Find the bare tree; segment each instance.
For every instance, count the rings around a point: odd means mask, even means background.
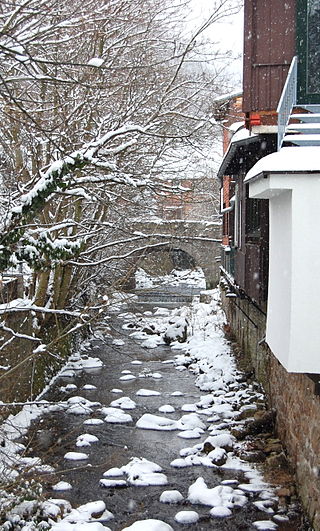
[[[183,30],[183,21],[190,0],[104,0],[3,0],[0,7],[0,109],[2,124],[0,139],[0,158],[2,235],[0,239],[0,267],[2,272],[22,261],[31,268],[32,279],[27,289],[31,309],[38,314],[38,324],[44,325],[65,311],[66,317],[89,319],[88,306],[98,304],[92,295],[95,279],[102,278],[112,285],[116,270],[128,268],[128,258],[151,244],[147,234],[132,234],[132,219],[153,207],[160,193],[181,194],[181,187],[168,184],[165,161],[173,151],[185,158],[185,149],[198,147],[216,134],[212,103],[215,95],[225,89],[221,75],[222,66],[208,66],[208,44],[201,50],[200,32],[237,8],[225,0],[215,1],[212,15],[204,26],[189,36]],[[166,242],[167,234],[158,234],[158,246]],[[210,61],[220,58],[219,51],[211,50]],[[75,325],[67,320],[66,331],[72,331]],[[9,343],[16,332],[7,330]]]

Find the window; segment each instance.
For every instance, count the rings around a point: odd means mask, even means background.
[[[260,238],[261,232],[261,199],[253,199],[249,198],[248,193],[248,188],[246,194],[246,228],[245,232],[246,234],[246,238],[250,240]]]

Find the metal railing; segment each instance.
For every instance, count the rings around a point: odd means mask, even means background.
[[[292,110],[297,100],[297,65],[298,61],[296,55],[292,60],[285,84],[281,95],[277,109],[278,117],[278,138],[277,145],[278,151],[280,150]]]

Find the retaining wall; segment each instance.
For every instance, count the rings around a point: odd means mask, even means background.
[[[288,373],[277,360],[264,341],[266,318],[264,314],[248,300],[235,297],[228,297],[222,290],[222,303],[227,317],[228,325],[232,334],[241,348],[241,357],[248,370],[253,369],[256,377],[264,387],[270,407],[276,410],[276,425],[277,433],[288,452],[288,458],[296,473],[297,488],[303,504],[315,531],[320,531],[320,398],[318,394],[318,385],[308,376],[304,374]]]
[[[7,343],[0,353],[0,402],[7,403],[22,402],[32,400],[39,394],[61,366],[63,362],[70,353],[72,339],[69,335],[58,342],[47,352],[32,353],[39,343],[25,339],[24,335],[30,336],[34,333],[33,326],[34,317],[28,312],[21,312],[17,315],[11,312],[2,314],[1,320],[8,329],[13,329],[20,335],[11,342],[12,334],[7,331],[1,331],[2,344]],[[46,345],[59,334],[59,325],[57,321],[37,332],[41,336]],[[8,414],[7,408],[0,406],[0,419]]]

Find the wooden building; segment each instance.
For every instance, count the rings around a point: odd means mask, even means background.
[[[320,26],[315,23],[320,9],[318,0],[292,0],[284,2],[280,0],[244,0],[244,46],[242,110],[247,134],[237,132],[225,150],[225,156],[218,173],[224,191],[222,208],[224,232],[223,237],[224,247],[222,255],[223,269],[233,277],[235,286],[243,296],[248,296],[264,313],[266,309],[268,286],[268,242],[269,238],[268,203],[262,200],[249,198],[249,187],[243,183],[246,174],[259,159],[277,150],[278,124],[278,116],[277,109],[293,57],[298,54],[298,72],[297,103],[305,104],[320,101],[319,95],[315,91],[320,84],[320,70],[314,66],[320,59],[314,43],[320,30]],[[314,34],[309,33],[313,27]]]
[[[320,210],[318,204],[320,196],[320,0],[244,0],[244,67],[242,111],[245,125],[235,128],[218,173],[221,185],[221,211],[223,215],[222,278],[222,300],[230,329],[243,349],[243,354],[267,392],[270,405],[277,412],[276,429],[286,447],[290,461],[296,471],[297,483],[302,501],[310,517],[313,530],[320,531],[320,354]]]

